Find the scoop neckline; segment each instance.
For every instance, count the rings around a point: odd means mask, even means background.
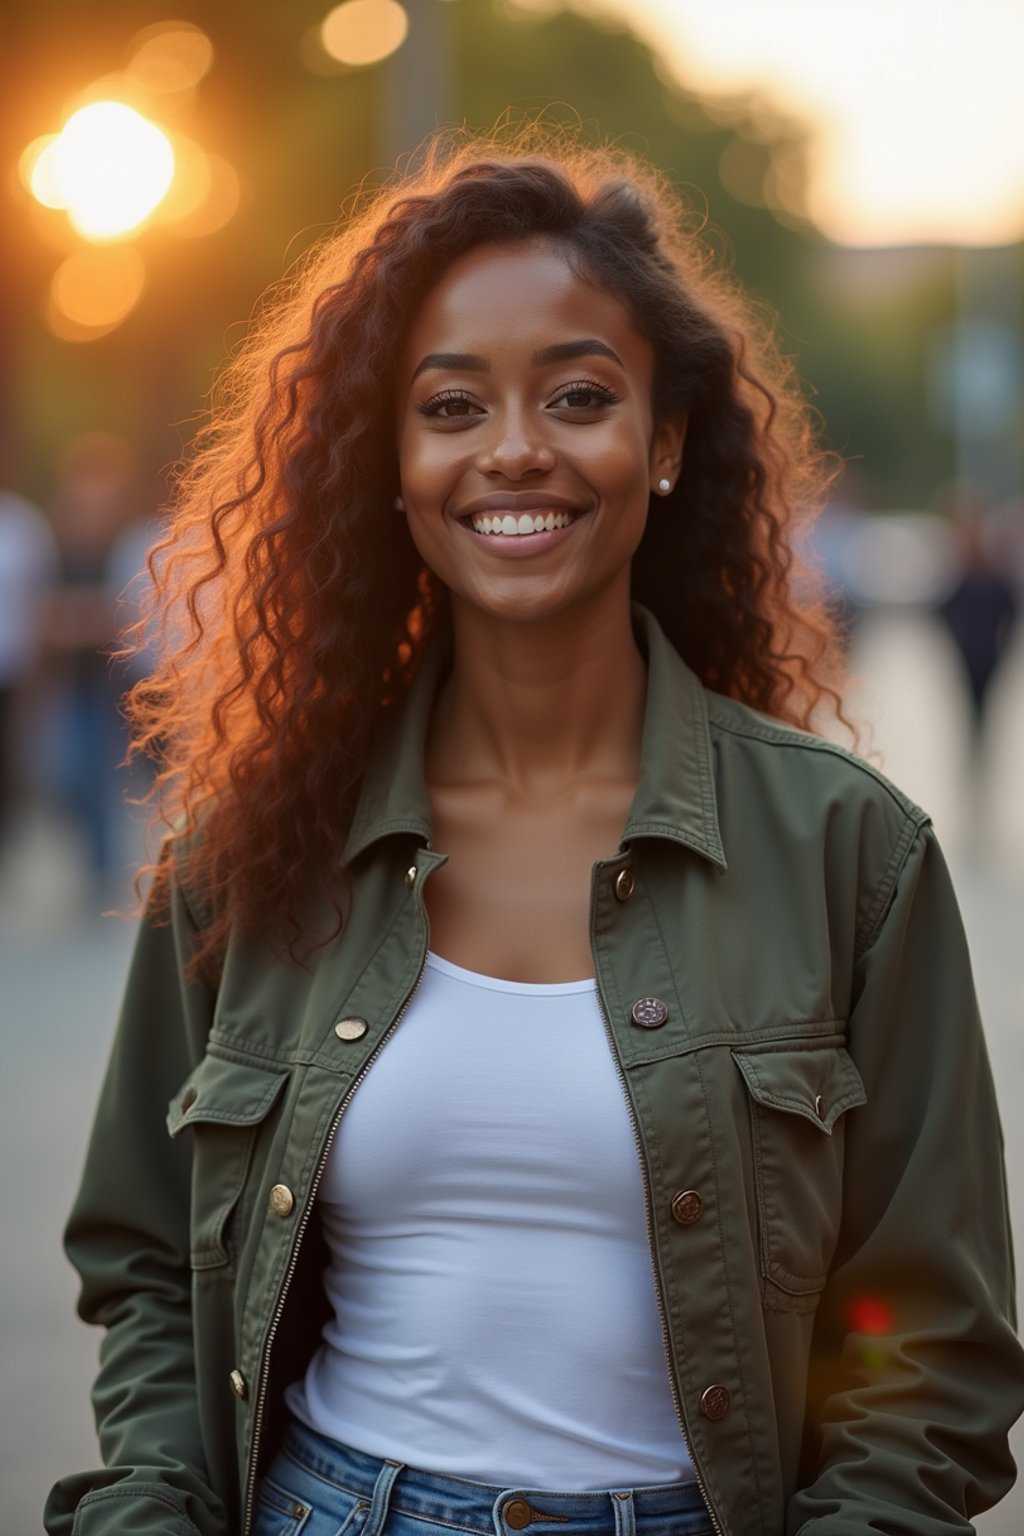
[[[553,995],[563,995],[596,991],[596,978],[592,977],[555,983],[530,983],[501,978],[478,972],[459,965],[428,949],[426,963],[431,969],[471,985],[494,991],[520,994],[530,996]]]

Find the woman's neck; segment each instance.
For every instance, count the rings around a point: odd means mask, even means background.
[[[582,615],[577,608],[539,620],[506,621],[461,604],[453,604],[453,667],[435,703],[428,737],[425,769],[428,783],[451,785],[500,781],[512,794],[531,799],[551,800],[583,778],[637,779],[639,772],[647,667],[632,632],[628,602],[613,607],[607,604]]]

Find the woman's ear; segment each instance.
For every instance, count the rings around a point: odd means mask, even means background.
[[[677,485],[681,471],[688,421],[688,412],[683,411],[659,424],[655,430],[650,454],[650,475],[652,487],[657,489],[662,494],[666,494]]]

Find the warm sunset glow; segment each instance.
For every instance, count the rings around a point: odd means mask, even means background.
[[[99,101],[78,109],[68,120],[60,134],[34,141],[22,158],[22,173],[37,200],[49,207],[65,208],[76,231],[90,239],[111,239],[136,228],[165,197],[174,175],[174,156],[169,141],[159,128],[121,101]]]
[[[395,0],[346,0],[327,15],[320,27],[322,47],[331,58],[347,66],[363,66],[380,62],[396,50],[405,39],[408,29],[408,18],[404,7]]]
[[[57,269],[51,282],[47,318],[51,328],[61,339],[75,341],[89,340],[109,332],[124,320],[140,299],[145,285],[145,267],[141,256],[134,249],[120,246],[82,250],[68,257]]]
[[[699,92],[734,96],[751,92],[808,123],[812,134],[806,213],[833,240],[861,247],[931,242],[986,246],[1024,238],[1024,120],[1021,109],[1021,61],[1024,57],[1024,7],[1015,0],[988,0],[972,7],[958,0],[635,0],[564,0],[580,14],[614,16],[653,45],[662,70]],[[764,200],[785,212],[791,189],[770,185]],[[562,0],[513,0],[522,10],[562,9]],[[750,166],[727,167],[751,200]]]

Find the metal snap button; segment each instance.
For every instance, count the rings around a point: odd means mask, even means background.
[[[533,1513],[531,1507],[526,1501],[518,1499],[508,1502],[503,1511],[505,1522],[515,1530],[521,1530],[531,1523]]]
[[[618,873],[614,885],[615,894],[619,901],[626,901],[631,897],[635,889],[635,877],[630,867],[625,867]]]
[[[362,1038],[366,1033],[369,1026],[365,1019],[358,1017],[350,1017],[339,1020],[334,1027],[334,1032],[339,1039],[350,1042]]]
[[[675,1221],[682,1225],[691,1225],[698,1221],[704,1212],[704,1203],[700,1194],[694,1190],[686,1190],[676,1193],[671,1202],[671,1212]]]
[[[269,1193],[268,1201],[271,1212],[282,1218],[289,1216],[293,1211],[295,1202],[293,1194],[289,1187],[283,1184],[275,1184]]]
[[[414,864],[407,869],[405,876],[405,884],[410,888],[414,885],[417,873],[417,869]]]
[[[822,1095],[818,1094],[815,1098],[814,1103],[814,1110],[819,1119],[823,1121],[826,1117],[827,1113],[827,1103]]]
[[[701,1397],[699,1406],[701,1414],[712,1422],[716,1422],[724,1418],[730,1407],[730,1395],[727,1389],[718,1383],[706,1389]]]
[[[631,1010],[631,1018],[633,1023],[643,1028],[654,1029],[663,1026],[669,1015],[668,1007],[662,1000],[656,997],[644,997],[635,1001]]]
[[[240,1400],[246,1400],[248,1393],[248,1388],[243,1374],[236,1368],[231,1371],[229,1377],[231,1388],[235,1396]]]

